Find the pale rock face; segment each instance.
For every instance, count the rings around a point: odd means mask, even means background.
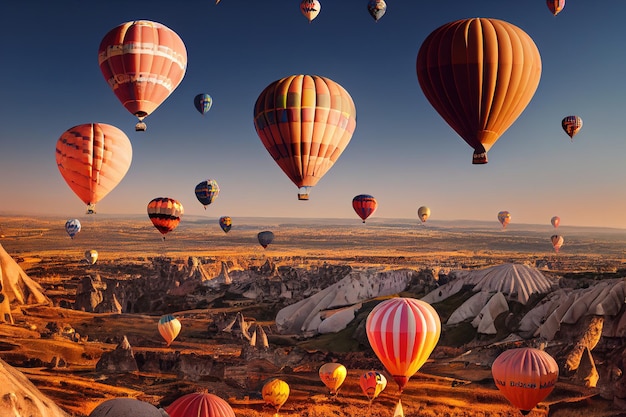
[[[5,417],[70,417],[66,413],[34,386],[23,374],[0,359],[0,380],[2,380],[2,384],[0,384],[0,416]]]

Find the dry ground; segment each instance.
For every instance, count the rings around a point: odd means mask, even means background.
[[[270,221],[237,225],[226,235],[215,224],[200,221],[181,226],[164,240],[145,220],[121,220],[110,218],[83,221],[83,231],[72,241],[63,232],[64,219],[0,218],[1,243],[11,256],[23,258],[21,264],[27,273],[37,267],[37,276],[62,294],[65,290],[63,270],[81,269],[82,254],[88,249],[98,249],[101,262],[142,263],[152,256],[186,257],[191,255],[241,259],[259,266],[268,256],[275,260],[304,265],[315,261],[342,263],[354,266],[371,265],[387,267],[478,267],[501,262],[524,262],[549,261],[566,271],[623,267],[625,236],[618,233],[591,236],[574,229],[561,254],[555,255],[547,242],[551,229],[527,230],[472,230],[418,225],[360,224],[311,226]],[[138,315],[99,315],[53,307],[25,307],[15,313],[16,325],[0,325],[0,357],[10,363],[20,363],[29,358],[49,362],[56,356],[64,358],[70,366],[49,369],[45,367],[19,367],[42,391],[72,415],[83,417],[105,399],[123,396],[132,396],[165,407],[180,393],[207,390],[228,399],[239,417],[271,416],[275,412],[260,400],[259,392],[243,391],[219,381],[192,382],[169,374],[132,373],[120,375],[95,373],[95,365],[102,352],[114,349],[113,335],[128,335],[135,352],[168,350],[209,355],[229,361],[237,360],[241,347],[238,341],[212,340],[206,332],[209,319],[196,312],[177,312],[178,317],[189,316],[179,337],[167,348],[156,331],[157,317]],[[520,413],[510,406],[491,381],[489,369],[451,364],[444,360],[432,360],[412,379],[401,395],[405,416],[516,416]],[[399,395],[394,382],[370,405],[358,385],[358,376],[367,369],[349,368],[348,377],[336,398],[330,396],[313,367],[303,363],[303,367],[271,373],[261,372],[251,373],[250,378],[261,380],[274,376],[284,379],[291,387],[290,397],[279,413],[283,417],[359,416],[368,417],[391,416]],[[561,380],[551,395],[532,412],[529,416],[618,416],[626,414],[590,391]],[[39,332],[50,322],[66,323],[90,340],[77,343],[59,337],[42,339]],[[274,230],[277,240],[264,251],[256,242],[256,232],[266,229]]]

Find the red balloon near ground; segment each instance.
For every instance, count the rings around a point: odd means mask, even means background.
[[[234,411],[227,401],[216,395],[208,393],[191,393],[178,398],[169,406],[165,410],[169,415],[169,417],[235,417]]]

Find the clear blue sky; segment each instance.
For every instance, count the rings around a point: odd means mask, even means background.
[[[608,5],[586,0],[568,0],[564,11],[554,18],[543,0],[469,0],[435,1],[389,0],[387,14],[377,23],[367,14],[367,0],[322,0],[322,12],[311,24],[301,15],[298,0],[223,0],[216,6],[213,0],[152,1],[4,1],[0,7],[0,37],[3,43],[0,108],[0,212],[83,217],[86,208],[65,183],[56,166],[54,152],[57,139],[68,127],[93,122],[113,124],[126,132],[133,145],[133,161],[126,178],[98,204],[98,213],[145,213],[147,202],[160,195],[182,201],[186,214],[211,216],[355,218],[350,202],[357,193],[374,194],[380,205],[373,218],[416,218],[419,205],[430,206],[433,220],[471,219],[495,221],[498,210],[510,210],[514,222],[548,224],[553,214],[561,217],[561,225],[626,227],[626,56],[625,1]],[[487,165],[471,165],[472,149],[446,124],[425,99],[416,79],[415,59],[421,43],[430,32],[446,22],[469,17],[494,17],[518,25],[533,38],[542,55],[543,71],[539,88],[525,112],[491,149]],[[291,74],[318,74],[338,82],[353,96],[357,109],[357,126],[352,141],[338,161],[312,191],[309,202],[297,201],[297,190],[269,156],[255,132],[252,116],[254,101],[269,83]],[[187,75],[172,95],[147,120],[147,132],[134,132],[135,118],[123,108],[102,77],[97,60],[98,43],[109,30],[125,21],[151,19],[174,29],[186,44],[188,55]],[[208,177],[219,181],[221,194],[206,212],[193,194],[195,185]],[[560,127],[562,117],[572,114],[581,116],[585,124],[572,143]],[[207,92],[214,98],[214,106],[204,118],[192,107],[195,94]]]

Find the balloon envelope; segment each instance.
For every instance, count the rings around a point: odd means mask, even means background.
[[[377,207],[377,200],[373,196],[365,194],[361,194],[353,197],[352,204],[353,208],[357,214],[362,220],[363,222],[374,213]]]
[[[197,184],[195,188],[195,195],[198,200],[204,207],[206,210],[206,206],[210,205],[218,196],[220,190],[217,182],[212,179],[208,179]]]
[[[558,227],[560,224],[560,217],[556,216],[553,216],[551,219],[551,224],[552,224],[554,228],[558,228]]]
[[[163,417],[162,411],[149,403],[132,398],[113,398],[105,401],[99,404],[89,415],[89,417],[126,417],[130,416],[135,417]]]
[[[169,415],[169,417],[235,417],[234,411],[227,401],[216,395],[208,393],[191,393],[178,398],[169,406],[165,410]]]
[[[555,16],[564,9],[565,5],[565,0],[546,0],[547,6],[551,13]]]
[[[58,140],[56,146],[56,161],[58,169],[66,182],[72,190],[88,207],[88,213],[95,213],[95,205],[119,184],[129,169],[132,158],[132,147],[130,141],[124,132],[114,126],[101,123],[90,123],[75,126],[64,132]]]
[[[210,95],[209,94],[203,93],[204,94],[199,94],[194,97],[194,105],[197,110],[203,115],[205,115],[210,109],[212,105],[212,99]]]
[[[564,242],[564,238],[561,236],[556,234],[551,236],[551,242],[556,253],[558,253]]]
[[[164,197],[157,197],[149,202],[147,208],[147,213],[153,224],[161,234],[165,235],[175,229],[179,223],[184,211],[182,204],[175,199]]]
[[[418,208],[418,213],[417,211],[418,216],[422,222],[426,222],[426,221],[430,216],[431,212],[429,208],[425,206],[423,206]]]
[[[77,219],[71,219],[66,221],[65,226],[66,233],[73,239],[76,234],[80,232],[82,227],[80,221]]]
[[[362,374],[359,380],[360,386],[363,392],[368,398],[371,401],[377,397],[386,387],[387,383],[386,377],[382,374],[378,372],[374,371],[369,371]]]
[[[258,233],[257,237],[260,245],[264,248],[266,248],[273,241],[274,237],[274,236],[273,232],[269,231],[263,231]]]
[[[174,341],[179,334],[182,326],[180,321],[177,318],[170,314],[161,317],[157,325],[158,330],[160,334],[166,342],[168,347]]]
[[[98,52],[98,61],[100,69],[107,83],[124,107],[140,120],[135,130],[145,130],[144,118],[154,112],[177,87],[185,75],[187,64],[187,51],[181,38],[172,30],[163,24],[146,20],[138,20],[126,22],[110,30],[101,41]]]
[[[499,222],[502,224],[503,228],[507,228],[505,227],[510,223],[511,219],[511,216],[509,212],[507,211],[500,211],[497,216]]]
[[[369,314],[366,323],[366,331],[369,342],[374,352],[394,379],[401,391],[409,380],[421,367],[426,361],[439,340],[441,329],[441,324],[438,314],[431,305],[423,301],[411,298],[397,297],[380,302]]]
[[[299,188],[298,199],[308,200],[310,191],[335,163],[350,141],[356,126],[356,110],[353,100],[344,88],[330,79],[314,75],[293,75],[273,82],[261,92],[254,106],[254,123],[256,131],[263,144],[273,159],[288,177]]]
[[[337,363],[326,363],[320,367],[319,372],[319,376],[321,380],[327,388],[329,388],[331,394],[336,394],[343,383],[347,375],[347,370],[345,366],[341,364]]]
[[[219,218],[219,224],[221,228],[225,233],[229,232],[232,226],[232,221],[231,217],[227,216],[223,216]]]
[[[370,15],[376,22],[385,14],[387,7],[385,0],[369,0],[367,8]]]
[[[469,18],[448,23],[434,30],[422,44],[417,56],[416,67],[419,84],[428,101],[440,115],[474,150],[473,164],[487,164],[487,153],[500,136],[513,124],[530,102],[539,84],[542,67],[539,51],[530,36],[516,26],[502,20],[483,18]]]
[[[263,385],[262,390],[262,396],[265,403],[274,407],[278,413],[279,408],[287,401],[290,391],[289,385],[285,381],[276,378],[272,378]]]
[[[91,265],[95,264],[98,258],[98,252],[95,250],[87,250],[84,255],[86,262]]]
[[[573,142],[573,137],[579,132],[582,127],[583,123],[582,119],[578,116],[566,116],[562,121],[561,125],[563,129]]]
[[[307,18],[309,22],[316,18],[321,10],[321,3],[317,0],[302,0],[300,5],[300,9],[303,15]]]
[[[524,347],[506,350],[498,356],[492,365],[492,373],[495,384],[500,391],[514,406],[523,411],[530,411],[541,401],[545,399],[553,389],[558,379],[559,371],[556,361],[546,352],[535,348]]]

